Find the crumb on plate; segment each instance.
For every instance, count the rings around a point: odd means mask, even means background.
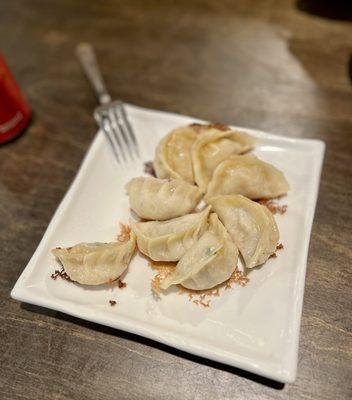
[[[144,172],[154,177],[156,177],[156,174],[153,163],[152,161],[149,161],[144,163]]]
[[[75,282],[68,276],[69,275],[65,272],[64,267],[62,267],[61,270],[55,270],[54,273],[51,274],[51,278],[54,280],[55,280],[59,277],[70,282]]]
[[[129,240],[130,239],[131,227],[122,223],[119,223],[120,231],[121,232],[117,235],[116,240],[122,243],[123,243]]]
[[[181,285],[177,285],[179,295],[186,294],[189,300],[198,306],[206,308],[210,307],[211,303],[211,299],[208,297],[219,297],[221,294],[221,288],[227,290],[232,288],[234,284],[245,286],[249,282],[249,278],[245,276],[243,272],[236,267],[229,279],[222,283],[210,289],[202,290],[198,291],[185,288]],[[152,280],[151,285],[154,292],[161,293],[160,284],[174,269],[177,263],[175,262],[156,262],[150,260],[149,265],[152,269],[158,271]]]
[[[127,285],[126,283],[119,279],[118,280],[118,288],[119,288],[121,289],[126,287]]]

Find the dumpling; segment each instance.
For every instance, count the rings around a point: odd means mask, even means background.
[[[131,226],[137,238],[137,243],[139,250],[150,258],[155,261],[178,261],[185,253],[199,238],[204,232],[207,226],[207,218],[211,207],[209,206],[201,212],[191,214],[165,221],[153,221],[136,223],[131,221]]]
[[[191,149],[197,138],[210,131],[215,132],[227,131],[230,129],[228,126],[220,124],[202,124],[194,123],[187,126],[175,129],[168,133],[159,143],[156,149],[154,161],[154,169],[158,178],[180,178],[190,183],[194,183],[195,182],[193,170]]]
[[[229,127],[226,132],[216,128],[210,128],[201,135],[198,138],[192,146],[192,158],[195,181],[198,186],[205,192],[215,169],[219,164],[230,156],[247,152],[251,149],[255,141],[253,137],[243,132],[237,131],[232,131]]]
[[[98,285],[111,282],[117,279],[127,268],[135,250],[136,244],[135,235],[131,233],[129,239],[125,242],[97,243],[81,243],[72,247],[64,248],[56,248],[52,250],[52,254],[59,259],[70,279],[81,284],[92,285]]]
[[[189,289],[196,290],[202,290],[209,289],[227,280],[231,275],[237,266],[238,250],[228,233],[216,214],[212,213],[209,219],[209,227],[201,237],[184,255],[177,264],[175,270],[162,281],[160,285],[160,289],[167,289],[170,285],[179,284]]]
[[[139,217],[152,220],[166,220],[190,213],[196,206],[200,200],[202,193],[199,188],[180,179],[173,179],[169,180],[163,179],[139,177],[140,178],[134,178],[128,182],[125,188],[129,195],[130,207]]]
[[[279,239],[279,231],[274,218],[270,211],[266,207],[243,196],[239,195],[227,195],[225,196],[219,196],[211,198],[209,202],[225,226],[240,252],[247,268],[252,268],[263,263],[275,252]]]
[[[156,149],[154,161],[154,169],[158,178],[180,178],[190,183],[194,183],[194,178],[191,157],[191,148],[197,137],[197,130],[192,125],[175,129],[168,133],[159,143]]]
[[[218,165],[209,184],[206,197],[208,199],[215,195],[240,194],[251,199],[268,199],[277,197],[287,193],[289,189],[289,185],[283,173],[272,165],[263,161],[252,155],[237,155],[230,157]]]

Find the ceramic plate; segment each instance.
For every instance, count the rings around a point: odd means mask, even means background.
[[[98,132],[85,158],[75,179],[57,210],[33,256],[17,282],[11,294],[14,299],[57,310],[84,319],[137,334],[194,354],[243,369],[282,382],[292,382],[296,375],[299,334],[307,256],[311,229],[317,197],[325,143],[316,140],[295,139],[242,128],[259,139],[254,154],[283,170],[291,186],[291,192],[280,202],[288,205],[288,211],[283,215],[276,215],[284,249],[279,252],[277,258],[270,259],[262,268],[251,271],[249,275],[250,281],[245,287],[235,286],[230,290],[222,290],[221,296],[212,298],[210,308],[199,307],[185,295],[181,295],[175,291],[157,298],[151,290],[151,280],[155,273],[139,255],[134,258],[124,279],[128,286],[122,289],[107,287],[90,289],[60,279],[54,280],[49,276],[58,266],[49,251],[56,246],[68,246],[80,242],[113,241],[119,230],[119,222],[127,223],[130,216],[127,197],[123,187],[131,177],[143,175],[143,161],[151,160],[156,146],[160,138],[173,128],[193,122],[202,122],[189,117],[127,106],[127,110],[139,141],[142,152],[142,161],[117,168],[102,132]],[[109,300],[117,300],[117,305],[113,307],[109,305]]]

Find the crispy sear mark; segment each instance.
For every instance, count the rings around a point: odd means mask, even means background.
[[[195,123],[188,125],[193,128],[193,130],[197,132],[198,133],[203,129],[217,129],[223,131],[227,131],[231,129],[229,126],[221,123],[203,124]]]
[[[277,203],[277,201],[270,199],[272,200],[260,199],[262,200],[258,200],[258,203],[267,207],[272,214],[284,214],[287,210],[288,206],[286,205],[281,205]]]

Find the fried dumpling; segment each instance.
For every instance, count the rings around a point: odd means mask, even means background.
[[[210,198],[217,195],[238,194],[245,196],[251,199],[268,199],[277,197],[287,193],[289,189],[289,185],[283,173],[274,166],[259,159],[253,155],[236,155],[230,157],[222,162],[215,170],[207,190],[206,199]]]
[[[207,225],[207,218],[211,207],[209,206],[199,213],[188,214],[184,216],[165,221],[131,222],[132,229],[137,237],[137,244],[140,251],[154,261],[178,261],[185,253],[189,248],[193,246],[206,229]]]
[[[214,171],[219,164],[230,156],[245,153],[251,149],[255,141],[254,137],[239,131],[234,131],[229,128],[225,131],[219,129],[215,127],[210,128],[202,133],[195,142],[192,147],[192,158],[195,181],[196,183],[202,190],[205,193]]]
[[[52,254],[60,261],[63,266],[66,273],[72,281],[88,285],[98,285],[108,283],[117,279],[127,268],[135,250],[136,244],[135,235],[131,233],[129,239],[124,242],[96,243],[81,243],[72,247],[64,248],[56,248],[52,250]]]
[[[239,195],[226,195],[211,198],[209,202],[227,229],[230,235],[237,246],[243,258],[246,268],[252,268],[262,264],[275,252],[279,239],[279,231],[274,218],[270,211],[266,207],[243,196]]]
[[[177,128],[168,133],[159,143],[156,149],[153,165],[158,178],[180,178],[190,183],[195,183],[193,170],[191,149],[197,138],[207,132],[211,131],[216,132],[227,131],[230,129],[228,126],[220,124],[204,124],[194,123],[187,126]]]
[[[194,183],[194,179],[191,156],[191,148],[197,137],[197,130],[191,125],[172,130],[160,141],[156,149],[154,161],[154,169],[158,178],[177,178],[182,179],[190,183]]]
[[[166,220],[187,214],[194,210],[200,200],[202,193],[198,187],[190,184],[180,179],[159,179],[151,177],[134,178],[128,182],[125,188],[129,196],[130,206],[133,211],[141,218],[149,220]]]
[[[177,264],[175,270],[162,281],[160,285],[160,289],[167,289],[170,285],[179,284],[189,289],[196,290],[202,290],[209,289],[227,280],[231,275],[237,266],[238,250],[228,233],[216,214],[212,213],[209,219],[209,227],[196,243],[190,248],[186,252]]]

